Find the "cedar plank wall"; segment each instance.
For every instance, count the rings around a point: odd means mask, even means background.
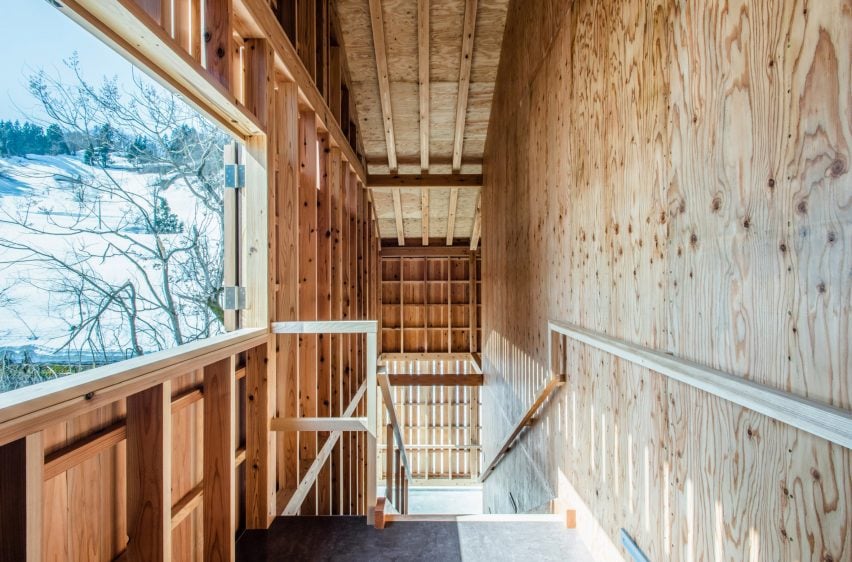
[[[545,380],[547,317],[570,322],[843,408],[850,408],[850,274],[852,70],[852,5],[847,1],[621,1],[515,1],[510,8],[484,161],[483,216],[483,326],[486,391],[484,395],[485,462]],[[566,347],[568,381],[542,413],[543,418],[485,484],[485,508],[496,512],[542,510],[556,496],[558,508],[576,508],[582,534],[603,557],[625,556],[617,535],[623,526],[653,560],[852,560],[852,452],[575,342]]]

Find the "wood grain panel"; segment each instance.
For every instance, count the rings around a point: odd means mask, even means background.
[[[841,408],[850,409],[849,276],[850,177],[852,12],[846,2],[701,1],[680,4],[659,0],[634,0],[626,2],[511,3],[483,163],[482,215],[483,247],[482,323],[487,406],[482,413],[487,459],[545,379],[548,369],[546,320],[552,318],[647,346]],[[485,506],[496,511],[577,508],[577,528],[602,559],[621,559],[618,531],[624,527],[652,560],[841,560],[852,556],[850,451],[579,344],[567,342],[562,353],[569,373],[565,387],[485,486]]]

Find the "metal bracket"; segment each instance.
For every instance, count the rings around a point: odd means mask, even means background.
[[[234,189],[245,188],[245,179],[246,173],[244,164],[225,164],[225,188]]]
[[[246,291],[245,287],[233,286],[227,286],[223,288],[222,299],[222,305],[224,310],[244,310],[246,307]]]

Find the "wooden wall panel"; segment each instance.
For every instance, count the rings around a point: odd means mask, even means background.
[[[659,0],[616,2],[514,2],[510,7],[484,162],[482,319],[487,405],[483,413],[486,462],[547,377],[547,320],[554,317],[842,408],[850,409],[850,276],[850,192],[852,10],[841,0],[814,4],[745,0],[724,4],[702,0],[685,4]],[[565,347],[568,382],[545,410],[541,423],[524,437],[485,485],[486,508],[500,511],[548,509],[549,504],[577,509],[580,532],[604,558],[623,556],[617,531],[624,527],[652,559],[840,560],[851,557],[852,452],[571,341]]]

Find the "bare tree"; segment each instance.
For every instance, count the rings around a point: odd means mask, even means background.
[[[51,295],[51,312],[66,318],[69,328],[61,347],[87,352],[98,362],[113,360],[117,351],[123,356],[133,356],[207,337],[221,330],[222,311],[218,303],[223,281],[223,238],[222,149],[228,137],[176,97],[137,75],[129,91],[122,91],[114,78],[95,86],[85,79],[75,56],[66,63],[74,79],[69,83],[41,71],[30,78],[29,88],[52,123],[61,126],[69,145],[81,151],[86,167],[52,178],[56,185],[71,190],[78,207],[73,213],[30,201],[13,210],[0,210],[0,266],[28,264],[44,274],[24,276],[16,280]],[[194,195],[195,213],[182,221],[170,208],[167,197],[181,188]],[[56,237],[66,239],[59,249],[42,241]],[[151,180],[139,186],[140,173]],[[112,211],[104,215],[104,204]]]

